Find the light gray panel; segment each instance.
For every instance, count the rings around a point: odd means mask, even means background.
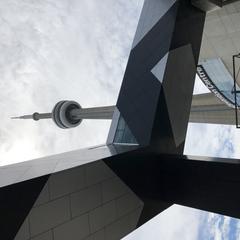
[[[224,103],[212,93],[210,91],[209,93],[205,93],[201,94],[193,95],[192,102],[192,108],[193,106],[210,105],[220,105]]]
[[[132,47],[133,49],[143,38],[152,28],[159,20],[170,8],[176,1],[177,0],[145,0],[140,18],[137,29],[134,39]]]
[[[98,161],[111,156],[130,151],[136,149],[136,146],[128,145],[121,146],[112,144],[108,145],[104,145],[100,147],[98,146],[94,146],[89,148],[58,154],[20,163],[4,166],[0,167],[0,187],[2,187],[27,180],[46,175],[59,172],[79,166],[84,165],[88,163]]]
[[[162,83],[164,75],[165,69],[167,62],[168,56],[168,52],[154,67],[151,71],[156,78]]]
[[[49,230],[54,227],[69,220],[70,220],[70,212],[69,197],[65,197],[55,201],[49,202],[48,203],[32,209],[31,213],[30,214],[30,228],[31,236],[33,236]]]
[[[166,72],[164,77],[163,86],[169,116],[173,134],[174,140],[177,148],[185,139],[186,129],[189,116],[188,108],[191,102],[189,99],[189,91],[193,90],[193,85],[196,72],[196,68],[191,45],[190,44],[180,47],[169,52],[168,63]],[[176,108],[176,102],[182,102],[182,105],[186,107],[182,109]],[[173,97],[172,95],[172,91],[173,87],[178,89]],[[192,80],[192,84],[184,84],[190,82],[188,81]],[[182,59],[184,55],[184,60]]]
[[[105,240],[105,230],[103,229],[91,235],[84,240]]]
[[[53,236],[52,231],[48,231],[48,232],[41,234],[35,237],[31,238],[31,240],[53,240]]]
[[[207,123],[218,124],[235,125],[236,123],[235,114],[235,110],[229,107],[224,104],[220,104],[218,105],[208,105],[192,106],[191,110],[190,115],[189,121],[195,123]]]
[[[90,231],[89,226],[88,214],[81,216],[70,221],[64,224],[59,226],[54,229],[54,240],[80,240],[85,238],[89,235]]]
[[[106,227],[106,240],[116,240],[120,239],[130,232],[132,230],[134,230],[131,227],[129,216],[125,216],[113,223]]]
[[[82,214],[101,205],[102,201],[101,187],[101,184],[91,186],[88,188],[73,194],[71,194],[71,204],[72,216],[74,217]]]
[[[118,217],[125,216],[123,215],[127,214],[137,208],[142,206],[142,204],[143,204],[135,194],[131,193],[129,193],[116,200],[116,204]]]
[[[16,183],[18,179],[22,176],[23,176],[26,171],[26,168],[23,166],[15,165],[9,165],[11,166],[1,167],[0,170],[0,187],[7,185]]]
[[[16,240],[25,240],[29,239],[30,235],[29,228],[28,218],[26,218],[24,222],[20,228],[15,238],[13,239]]]
[[[49,201],[50,198],[49,193],[48,182],[47,182],[41,192],[36,201],[34,205],[35,207],[39,205],[43,204]]]
[[[66,171],[66,170],[52,175],[49,180],[50,198],[53,199],[60,197],[67,194],[75,192],[81,189],[86,186],[85,171],[84,166],[80,166],[82,167],[77,167]]]
[[[95,232],[99,230],[110,223],[115,221],[117,217],[116,210],[116,206],[115,201],[112,201],[90,212],[90,224],[91,232]]]
[[[127,234],[134,230],[138,221],[142,208],[138,208],[126,215],[118,219],[118,220],[106,227],[105,235],[105,239],[108,240],[112,240],[116,239],[116,240],[120,239],[126,235]]]
[[[118,178],[112,178],[108,180],[103,182],[102,185],[102,192],[103,202],[106,202],[114,199],[121,196],[121,195],[125,194],[129,190],[123,182]]]
[[[109,178],[114,177],[114,175],[113,173],[107,165],[102,161],[97,161],[99,162],[93,163],[86,165],[86,179],[87,185],[92,185],[100,182]]]

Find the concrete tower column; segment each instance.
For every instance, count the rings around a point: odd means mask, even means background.
[[[204,94],[194,95],[193,97],[190,115],[189,121],[191,122],[198,123],[206,123],[219,124],[234,125],[236,124],[235,115],[235,110],[232,108],[228,106],[211,93],[208,93]]]
[[[115,106],[106,106],[102,107],[86,108],[77,109],[73,109],[70,113],[73,119],[112,119],[114,108],[115,110]]]

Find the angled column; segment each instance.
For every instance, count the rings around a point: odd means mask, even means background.
[[[145,147],[141,154],[146,157],[146,163],[142,169],[143,173],[145,177],[143,179],[140,171],[134,169],[138,164],[136,159],[136,166],[132,165],[131,156],[125,156],[125,159],[108,159],[104,160],[113,171],[117,173],[144,202],[143,217],[139,224],[142,224],[173,204],[171,199],[166,201],[159,197],[158,189],[156,188],[154,193],[150,192],[152,181],[148,181],[158,177],[154,174],[149,178],[146,176],[152,174],[151,169],[151,163],[147,161],[149,153],[160,153],[183,154],[186,134],[191,105],[193,88],[200,49],[205,17],[205,12],[193,6],[190,1],[181,0],[177,1],[171,0],[146,0],[144,5],[134,40],[116,107],[119,112],[120,118],[125,121],[139,145]],[[138,183],[132,184],[133,178],[144,186],[142,189]],[[121,129],[121,121],[119,121],[116,130]],[[160,188],[165,188],[160,182],[156,182]],[[156,171],[160,170],[156,165]]]

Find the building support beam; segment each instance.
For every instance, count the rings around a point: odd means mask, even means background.
[[[163,155],[145,154],[140,151],[136,151],[130,154],[118,156],[111,160],[105,161],[116,173],[144,202],[144,207],[140,221],[140,225],[149,220],[154,216],[158,214],[172,204],[178,204],[225,215],[232,217],[240,218],[240,192],[238,191],[240,184],[240,159],[234,159],[214,158],[172,155]]]

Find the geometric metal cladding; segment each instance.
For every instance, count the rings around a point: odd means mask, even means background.
[[[213,163],[205,159],[198,159],[182,155],[184,147],[188,120],[190,112],[196,67],[198,61],[205,18],[205,13],[191,5],[190,1],[180,0],[145,0],[137,31],[129,58],[117,103],[118,116],[113,120],[111,129],[117,129],[108,140],[107,144],[69,153],[62,154],[37,160],[35,164],[31,162],[29,166],[22,164],[11,166],[10,173],[15,167],[18,171],[23,166],[29,171],[18,173],[20,177],[14,179],[12,174],[7,184],[3,184],[0,193],[2,213],[0,217],[6,239],[12,240],[20,226],[25,220],[29,221],[28,214],[34,215],[37,225],[30,224],[30,229],[36,233],[36,238],[40,230],[46,230],[47,225],[45,221],[37,221],[38,214],[34,214],[34,202],[45,185],[51,190],[47,191],[50,206],[56,206],[54,197],[59,196],[56,211],[49,214],[48,208],[43,208],[39,212],[41,219],[47,219],[55,223],[52,230],[44,232],[45,236],[52,240],[73,239],[83,239],[89,236],[99,238],[118,239],[133,230],[136,226],[136,219],[140,219],[138,225],[142,224],[173,204],[177,203],[219,213],[223,213],[231,216],[240,217],[240,205],[235,200],[231,203],[221,194],[221,185],[231,198],[239,200],[239,195],[235,190],[239,181],[238,168],[233,165],[239,165],[238,161],[228,162],[215,158]],[[86,192],[78,192],[83,185],[87,188],[83,191],[93,190],[96,197]],[[86,210],[89,202],[96,205],[94,209]],[[84,200],[85,208],[81,209],[82,205],[77,203]],[[81,217],[74,218],[76,213],[81,213]],[[79,231],[79,225],[84,226],[83,231]],[[71,211],[57,211],[71,208]],[[10,205],[14,205],[12,213],[10,209]],[[28,199],[24,206],[24,198]],[[203,175],[205,180],[200,180]],[[233,182],[235,187],[230,187]],[[211,179],[209,185],[207,179]],[[101,178],[107,176],[106,180]],[[22,195],[18,198],[20,191]],[[63,221],[67,218],[69,222]]]

